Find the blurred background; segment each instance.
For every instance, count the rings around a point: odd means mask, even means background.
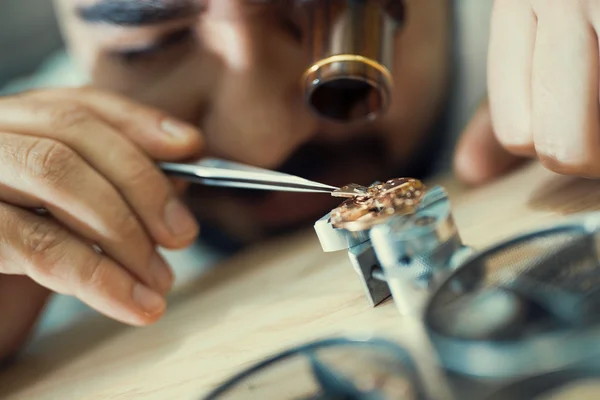
[[[61,49],[63,44],[53,10],[53,2],[49,0],[1,0],[0,5],[0,88],[12,80],[34,72],[40,64],[57,51]]]

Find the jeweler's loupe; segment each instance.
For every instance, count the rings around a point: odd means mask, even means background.
[[[251,367],[228,380],[203,399],[232,399],[333,400],[424,400],[423,390],[413,363],[407,351],[395,344],[383,339],[358,340],[346,338],[333,338],[314,342],[284,351]]]

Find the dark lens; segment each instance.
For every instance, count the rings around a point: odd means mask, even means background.
[[[315,87],[310,96],[309,102],[315,111],[319,114],[327,118],[340,121],[348,121],[354,119],[361,119],[373,115],[381,109],[383,100],[378,89],[365,81],[351,78],[341,78],[325,82]]]

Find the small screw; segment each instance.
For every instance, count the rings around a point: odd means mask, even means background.
[[[425,226],[433,224],[436,220],[436,218],[432,216],[422,216],[415,221],[414,224],[418,226]]]

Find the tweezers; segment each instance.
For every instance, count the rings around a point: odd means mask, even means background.
[[[169,175],[205,185],[213,186],[265,190],[318,193],[332,193],[340,189],[339,188],[288,174],[215,158],[204,158],[188,163],[181,163],[163,162],[158,164],[160,168]]]

